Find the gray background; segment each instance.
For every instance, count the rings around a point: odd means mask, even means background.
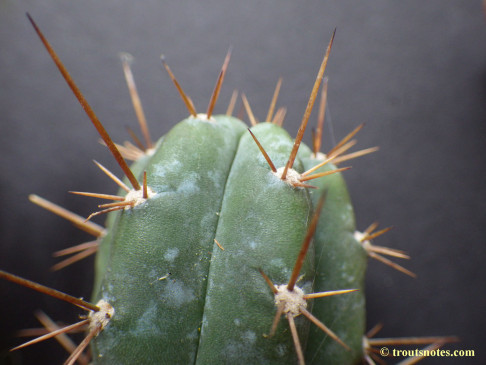
[[[360,123],[367,123],[359,138],[359,148],[380,145],[379,153],[352,162],[354,169],[345,173],[355,206],[358,228],[363,229],[377,219],[383,228],[392,224],[396,228],[375,243],[406,250],[413,258],[404,265],[419,275],[415,280],[375,262],[370,262],[367,286],[369,328],[380,320],[385,326],[380,336],[458,335],[463,341],[449,349],[475,349],[475,359],[427,359],[423,364],[485,364],[485,339],[485,204],[486,40],[486,23],[481,1],[322,1],[129,1],[0,1],[0,244],[0,267],[72,294],[89,298],[92,278],[92,259],[53,274],[46,269],[55,262],[49,253],[90,239],[66,222],[28,203],[27,195],[34,192],[85,216],[93,210],[97,201],[69,195],[68,189],[112,193],[116,187],[91,163],[94,158],[121,174],[108,153],[97,141],[97,135],[42,46],[23,13],[28,10],[45,33],[115,141],[126,140],[125,125],[136,125],[117,54],[126,50],[135,56],[134,72],[153,136],[158,137],[188,114],[164,70],[160,69],[159,56],[163,52],[176,75],[200,111],[204,111],[227,49],[233,45],[233,55],[217,110],[224,111],[234,87],[246,93],[258,118],[264,118],[277,78],[284,77],[279,105],[288,106],[286,128],[295,136],[321,59],[334,27],[338,29],[327,71],[329,78],[329,107],[324,150]],[[8,356],[3,350],[19,342],[12,339],[14,330],[38,325],[31,313],[39,307],[60,321],[73,322],[79,312],[68,305],[6,282],[0,282],[0,363],[59,363],[67,357],[53,340]]]

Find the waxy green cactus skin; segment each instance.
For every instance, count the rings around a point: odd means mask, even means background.
[[[102,275],[99,298],[110,298],[118,309],[110,330],[103,333],[94,344],[98,358],[102,363],[133,363],[137,361],[148,363],[159,363],[163,361],[178,363],[189,363],[194,361],[204,301],[205,282],[210,262],[210,248],[213,240],[225,182],[237,145],[238,137],[246,130],[242,123],[232,118],[223,117],[216,123],[189,118],[178,125],[166,136],[147,166],[148,184],[158,194],[141,205],[122,213],[115,224],[116,228],[109,242],[109,257]],[[156,280],[169,272],[172,278],[163,282]]]
[[[214,249],[210,272],[198,360],[203,363],[283,363],[287,361],[296,362],[291,337],[287,335],[269,339],[262,336],[270,330],[275,311],[272,294],[258,271],[259,266],[275,283],[283,284],[288,281],[312,214],[310,199],[306,190],[292,188],[272,173],[249,133],[242,137],[227,183],[216,238],[223,245],[225,251]],[[262,123],[251,129],[265,147],[275,164],[279,166],[285,164],[293,144],[292,140],[284,130],[270,123]],[[308,254],[309,259],[301,273],[305,275],[300,284],[311,290],[313,273],[313,252]],[[303,168],[297,164],[297,170]]]
[[[133,170],[147,169],[148,184],[157,194],[140,205],[129,210],[111,213],[109,230],[101,245],[97,260],[96,282],[101,286],[95,294],[94,301],[104,298],[112,304],[116,312],[110,323],[93,342],[94,362],[98,364],[163,363],[295,364],[297,360],[294,345],[286,321],[281,322],[274,337],[267,338],[276,311],[273,295],[259,272],[260,267],[276,285],[287,284],[314,210],[313,205],[322,191],[327,190],[326,204],[312,245],[307,255],[298,285],[307,293],[335,289],[362,288],[365,256],[360,245],[356,252],[344,254],[340,248],[336,255],[325,253],[330,245],[340,246],[342,237],[353,241],[354,219],[345,185],[339,174],[323,177],[318,189],[310,194],[308,189],[292,187],[273,174],[243,123],[231,117],[217,116],[211,121],[190,117],[174,127],[165,137],[149,161],[137,161]],[[331,363],[353,363],[362,358],[361,339],[364,329],[364,312],[363,293],[344,294],[347,311],[324,303],[335,298],[320,298],[311,300],[314,314],[331,318],[327,324],[346,341],[350,340],[351,352],[338,345],[332,351],[333,340],[328,341],[301,316],[296,318],[300,340],[309,360],[319,363],[339,354]],[[271,123],[261,123],[251,128],[277,167],[285,166],[294,141],[283,129]],[[316,165],[303,145],[303,149],[293,167],[298,171]],[[348,261],[331,264],[338,273],[329,273],[330,262],[344,257]],[[225,250],[214,243],[215,238]],[[336,314],[343,322],[333,319]]]

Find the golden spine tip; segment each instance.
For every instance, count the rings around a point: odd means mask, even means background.
[[[69,221],[77,227],[82,230],[96,237],[100,237],[104,236],[106,232],[105,228],[99,225],[92,222],[85,222],[84,218],[60,206],[49,201],[34,194],[29,194],[29,200],[33,203]]]
[[[328,79],[327,77],[323,77],[323,85],[319,107],[318,116],[318,121],[316,130],[314,135],[312,139],[313,143],[313,150],[315,157],[320,152],[322,141],[322,135],[325,118],[325,114],[327,101]]]
[[[232,116],[236,103],[238,96],[238,90],[233,90],[233,91],[225,114],[228,116]]]
[[[271,103],[269,107],[265,121],[269,122],[272,121],[273,115],[278,97],[280,90],[283,78],[281,76],[278,81],[272,98]]]
[[[329,151],[327,155],[329,156],[333,155],[345,145],[349,141],[363,128],[365,124],[363,123],[359,125],[347,135],[335,146]]]
[[[116,160],[133,186],[135,190],[139,190],[140,186],[123,158],[108,134],[91,107],[63,64],[54,50],[30,15],[27,12],[27,16],[33,27],[47,51],[59,70],[63,77],[82,107],[94,126]]]
[[[87,310],[98,312],[100,309],[98,306],[59,291],[48,287],[43,285],[4,271],[0,269],[0,278],[4,279],[25,287],[35,290],[39,292],[53,297],[75,305]]]
[[[275,114],[272,120],[272,123],[282,127],[283,123],[284,120],[286,115],[287,109],[286,107],[280,107]]]
[[[146,148],[141,141],[135,133],[130,127],[126,126],[125,128],[132,139],[136,147],[137,148],[142,151],[146,151],[147,150],[147,146]]]
[[[63,334],[81,327],[87,325],[89,322],[88,318],[72,325],[67,326],[50,332],[44,335],[27,342],[13,348],[8,351],[12,352],[29,346],[46,340],[59,335]]]
[[[293,148],[289,157],[288,161],[282,174],[282,180],[285,180],[288,170],[288,169],[292,168],[299,148],[311,113],[313,108],[314,104],[327,64],[329,56],[332,46],[335,35],[336,29],[335,29],[330,40],[320,67],[313,87],[308,102],[302,121],[295,140]]]
[[[232,47],[230,47],[227,53],[217,81],[211,97],[210,100],[207,111],[207,119],[209,120],[212,116],[215,105],[218,99],[222,84],[224,80],[230,59],[231,57]]]
[[[125,184],[110,171],[105,167],[101,164],[95,160],[92,161],[110,178],[114,181],[117,185],[128,193],[130,190],[130,188]],[[135,189],[138,190],[140,189]]]
[[[42,311],[36,311],[35,315],[38,321],[45,327],[48,332],[56,331],[61,328],[50,318]],[[55,338],[67,352],[72,353],[76,348],[75,343],[64,333],[62,333],[55,337]],[[84,354],[80,354],[78,358],[78,363],[81,365],[89,365],[90,362],[88,356]],[[77,332],[77,331],[81,332],[85,330],[82,326],[80,328],[69,331],[69,333]]]
[[[191,116],[195,118],[197,117],[197,114],[194,106],[191,99],[188,96],[183,90],[179,83],[176,79],[168,64],[167,63],[164,55],[160,55],[160,59],[163,65],[177,89],[183,101]]]
[[[244,107],[249,119],[252,126],[258,125],[257,124],[258,122],[253,113],[251,107],[247,98],[245,94],[243,92],[242,95],[241,95]]]
[[[131,68],[131,64],[133,63],[133,56],[128,53],[124,52],[119,55],[121,60],[126,82],[128,87],[131,99],[133,106],[138,122],[146,143],[146,149],[143,145],[141,148],[143,150],[149,149],[153,147],[153,145],[148,128],[148,126],[145,115],[133,75]]]

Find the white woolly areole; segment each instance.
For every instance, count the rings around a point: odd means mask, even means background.
[[[317,154],[314,154],[312,157],[315,159],[322,160],[326,160],[327,158],[326,154],[325,154],[321,152],[317,152]]]
[[[362,245],[364,249],[365,247],[366,251],[371,244],[372,243],[368,240],[363,240],[365,236],[365,234],[361,232],[357,231],[354,232],[354,237],[358,242],[362,244]]]
[[[287,171],[286,177],[284,181],[288,184],[294,187],[301,184],[301,174],[300,174],[295,170],[291,168],[290,167]],[[279,167],[276,172],[271,172],[280,179],[282,178],[283,170],[284,172],[285,167]]]
[[[304,294],[303,290],[298,287],[294,285],[294,289],[291,291],[288,290],[287,284],[275,286],[278,292],[275,295],[275,303],[277,307],[283,304],[284,308],[283,313],[290,314],[295,317],[301,314],[300,307],[307,308],[307,303],[304,298]]]
[[[114,314],[114,308],[106,301],[102,299],[96,305],[101,309],[96,312],[90,312],[88,317],[90,321],[89,326],[90,330],[97,328],[103,330],[110,320]]]
[[[199,113],[195,116],[197,117],[190,116],[193,118],[195,118],[209,122],[215,123],[217,121],[211,116],[208,120],[207,115],[208,114],[203,113]]]
[[[361,242],[365,236],[364,233],[357,231],[354,232],[354,237],[356,240]]]
[[[133,204],[126,207],[124,208],[127,209],[139,205],[145,202],[147,199],[143,198],[143,189],[139,189],[141,190],[130,190],[125,197],[125,202],[132,202]],[[154,196],[155,194],[151,188],[147,186],[147,197],[150,198]]]
[[[156,150],[156,148],[147,148],[144,153],[145,153],[145,155],[150,157],[154,155]]]

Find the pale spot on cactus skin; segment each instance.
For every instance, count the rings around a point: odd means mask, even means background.
[[[199,336],[199,332],[196,328],[195,330],[187,334],[186,337],[188,339],[197,339]]]
[[[245,331],[242,335],[241,338],[246,341],[250,343],[251,344],[255,343],[256,339],[256,335],[253,331],[247,330],[249,331]]]
[[[219,217],[212,211],[210,211],[204,215],[200,222],[200,227],[201,231],[204,231],[204,236],[206,237],[210,237],[212,236],[214,231],[212,227],[217,219]]]
[[[193,289],[183,285],[182,282],[175,280],[170,280],[164,288],[161,300],[165,301],[169,306],[178,307],[183,304],[193,301],[196,297],[194,293]]]
[[[207,174],[208,178],[213,182],[215,188],[219,189],[221,186],[220,181],[223,181],[221,172],[217,170],[211,170],[213,171],[208,171]]]
[[[286,354],[287,349],[286,348],[283,344],[278,344],[276,347],[277,354],[281,357],[285,356]]]
[[[179,253],[179,249],[177,248],[169,248],[164,255],[164,259],[170,262],[173,262],[177,257]]]
[[[209,310],[210,309],[212,308],[211,303],[211,299],[210,297],[206,297],[206,306]]]
[[[254,250],[255,249],[259,246],[260,246],[260,242],[250,241],[248,245],[250,248]]]
[[[200,187],[198,185],[199,175],[194,173],[189,175],[191,176],[186,176],[186,178],[177,188],[177,192],[180,193],[194,194],[200,191]]]
[[[134,335],[139,336],[149,336],[149,337],[153,335],[153,333],[158,333],[162,334],[159,327],[154,324],[158,322],[157,319],[157,309],[158,303],[152,301],[150,305],[147,309],[143,315],[138,319],[136,323],[136,327],[131,331]]]
[[[230,341],[222,350],[222,352],[225,353],[228,363],[249,363],[250,359],[255,363],[262,364],[266,362],[264,358],[257,348],[250,343],[246,341]]]
[[[246,257],[244,256],[248,254],[247,253],[244,249],[240,249],[235,252],[233,252],[233,256],[238,257]]]
[[[277,268],[286,269],[285,263],[284,263],[283,259],[279,258],[275,258],[270,261],[270,265],[277,267]]]
[[[165,162],[163,165],[159,164],[158,164],[154,166],[155,172],[156,175],[162,178],[168,173],[173,173],[171,172],[177,171],[182,168],[182,164],[179,160],[175,159],[174,160]]]
[[[268,143],[269,149],[276,150],[285,150],[290,151],[290,150],[292,147],[292,143],[285,139],[276,138],[274,139],[273,139]]]

